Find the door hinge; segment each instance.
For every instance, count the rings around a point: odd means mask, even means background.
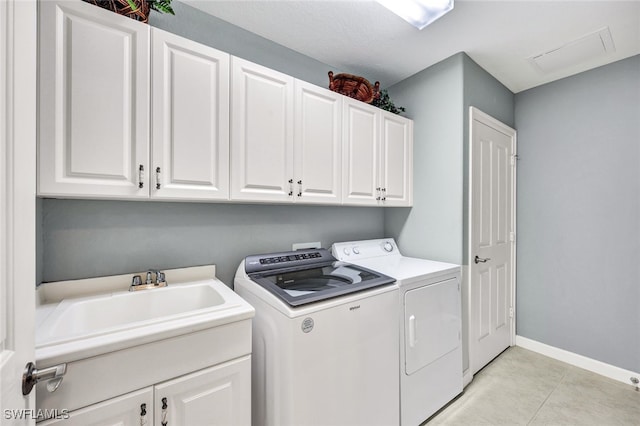
[[[516,238],[516,236],[515,232],[510,232],[509,237],[510,242],[515,242]]]
[[[515,165],[517,160],[519,160],[519,156],[516,154],[515,154],[511,156],[511,165],[513,166]]]
[[[514,311],[513,307],[510,307],[509,310],[509,317],[512,318],[514,317]]]

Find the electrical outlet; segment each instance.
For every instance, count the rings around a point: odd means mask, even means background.
[[[292,250],[295,251],[303,249],[317,249],[322,247],[321,242],[316,242],[296,243],[292,243]]]

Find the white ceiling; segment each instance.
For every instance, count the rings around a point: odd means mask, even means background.
[[[626,1],[528,1],[518,0],[506,1],[456,0],[454,10],[420,32],[373,0],[314,0],[279,1],[273,0],[183,0],[183,2],[249,31],[341,70],[347,70],[388,87],[460,51],[464,51],[476,62],[515,93],[640,53],[640,0]],[[561,61],[565,65],[554,71],[545,73],[531,64],[528,58],[559,48],[605,27],[609,27],[615,50],[576,60],[571,53]]]

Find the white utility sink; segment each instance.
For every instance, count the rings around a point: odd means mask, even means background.
[[[36,329],[36,347],[35,356],[38,369],[60,367],[64,373],[60,378],[36,384],[36,409],[41,410],[58,410],[62,407],[72,411],[110,401],[211,368],[215,369],[240,360],[248,360],[251,353],[251,319],[255,314],[254,308],[222,282],[215,278],[215,265],[166,270],[167,287],[157,287],[128,292],[132,274],[45,283],[37,288]],[[135,393],[135,420],[132,416],[126,424],[137,422],[140,404]],[[127,399],[118,400],[118,405]]]
[[[36,358],[47,364],[84,358],[208,328],[252,317],[254,313],[253,308],[223,283],[216,279],[210,279],[132,292],[126,290],[92,296],[65,299],[56,304],[46,304],[39,307],[39,323],[36,329]]]

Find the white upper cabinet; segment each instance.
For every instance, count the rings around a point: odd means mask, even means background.
[[[229,64],[230,58],[228,54],[161,30],[152,28],[152,137],[151,194],[153,198],[206,200],[229,199]]]
[[[293,177],[293,123],[294,81],[292,77],[233,56],[232,62],[231,139],[231,199],[253,201],[275,201],[286,202],[293,199],[294,184]]]
[[[343,174],[344,204],[392,206],[412,206],[413,165],[413,121],[368,105],[345,97],[343,132],[344,154]]]
[[[59,195],[127,198],[148,197],[149,121],[149,27],[132,20],[83,2],[64,2],[42,1],[39,5],[40,84],[39,175],[38,194],[53,196]]]
[[[273,70],[136,21],[79,0],[53,0],[39,2],[39,105],[38,196],[49,197],[186,200],[195,201],[238,201],[340,205],[408,206],[412,205],[412,121]]]
[[[383,206],[411,206],[413,201],[413,121],[389,112],[381,111],[381,140],[380,145],[381,167],[380,173],[381,199]]]
[[[295,202],[334,204],[340,204],[342,191],[342,136],[341,132],[342,110],[342,96],[336,93],[296,79],[295,84],[296,100],[295,104],[294,163]]]
[[[379,204],[380,195],[378,174],[379,166],[379,147],[380,116],[379,109],[372,106],[356,100],[344,98],[343,147],[344,158],[343,165],[343,189],[344,196],[343,200],[345,204],[368,205],[375,205]]]

